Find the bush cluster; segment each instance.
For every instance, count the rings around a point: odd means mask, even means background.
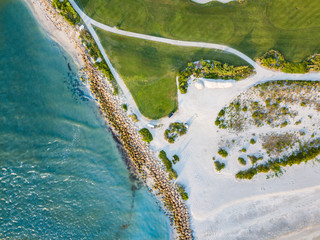
[[[163,150],[161,150],[159,154],[159,157],[162,161],[165,166],[170,178],[172,179],[176,179],[177,178],[177,174],[175,170],[172,168],[172,164],[170,160],[168,158],[165,151]]]
[[[268,52],[258,59],[263,66],[274,69],[277,69],[287,73],[305,73],[311,71],[320,71],[320,56],[316,55],[312,56],[305,60],[299,63],[294,63],[286,61],[282,54],[280,52],[273,50],[268,51]]]
[[[186,194],[184,186],[180,185],[181,184],[176,184],[177,189],[181,196],[183,200],[186,200],[184,201],[188,200],[188,197],[189,199],[187,192]]]
[[[236,178],[243,179],[251,179],[256,175],[259,173],[266,173],[270,171],[277,172],[275,173],[280,173],[281,171],[281,167],[291,166],[295,164],[298,164],[312,160],[317,157],[320,153],[320,146],[317,146],[313,147],[304,147],[300,149],[300,151],[293,153],[290,155],[282,157],[271,159],[266,162],[252,167],[246,170],[240,171],[236,174]]]
[[[227,157],[228,156],[228,152],[225,150],[221,148],[218,150],[218,154],[222,156],[223,157]]]
[[[73,26],[79,23],[80,21],[80,17],[77,13],[73,8],[71,4],[66,0],[60,2],[60,0],[52,0],[52,5],[53,7],[58,9],[60,12],[59,14],[63,16],[66,21]]]
[[[227,80],[229,79],[238,80],[243,79],[249,77],[253,73],[254,69],[250,66],[236,66],[230,65],[226,63],[222,63],[218,61],[208,61],[200,60],[200,66],[197,67],[193,62],[188,63],[188,67],[182,71],[181,70],[178,74],[179,89],[182,94],[184,94],[187,92],[188,84],[188,80],[191,75],[193,75],[197,78],[201,77],[215,79],[223,79]]]
[[[149,130],[146,128],[142,128],[139,132],[145,142],[150,143],[153,139],[153,137]]]
[[[175,164],[180,161],[180,160],[179,156],[175,154],[174,156],[173,154],[173,161],[172,159],[173,164]]]
[[[246,165],[246,161],[243,157],[239,157],[238,160],[241,165]]]
[[[224,167],[225,169],[225,163],[221,162],[217,160],[214,161],[214,162],[216,170],[220,172]]]
[[[184,123],[176,122],[170,124],[168,129],[165,130],[164,135],[165,139],[170,143],[174,143],[177,137],[180,136],[185,135],[187,132],[187,128]]]

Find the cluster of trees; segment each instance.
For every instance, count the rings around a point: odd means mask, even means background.
[[[272,171],[276,173],[282,173],[281,169],[282,167],[291,166],[295,164],[300,164],[300,163],[309,161],[315,159],[320,153],[320,145],[312,147],[308,147],[306,146],[301,148],[300,151],[293,153],[290,155],[282,157],[271,159],[264,163],[257,165],[254,166],[246,170],[240,171],[236,174],[236,178],[243,179],[251,179],[256,175],[259,173],[267,173],[270,171]]]
[[[305,73],[311,71],[320,71],[320,57],[319,55],[315,55],[310,57],[302,62],[296,63],[286,61],[283,55],[279,52],[274,50],[270,50],[261,57],[259,58],[258,59],[263,66],[274,69],[277,69],[287,73]]]
[[[80,21],[80,17],[77,13],[73,8],[72,5],[67,1],[69,0],[65,0],[61,2],[60,0],[52,0],[52,6],[55,8],[59,9],[60,13],[65,19],[68,22],[73,26],[79,23]]]
[[[165,166],[168,173],[170,179],[177,179],[177,175],[178,176],[176,172],[172,167],[172,163],[168,158],[165,151],[163,150],[161,150],[159,154],[159,157],[162,161],[164,165]]]
[[[174,143],[177,137],[180,136],[185,135],[187,132],[187,128],[185,124],[184,123],[176,122],[175,122],[170,124],[168,129],[165,130],[164,135],[165,139],[170,143]]]
[[[182,71],[181,70],[178,74],[179,89],[182,94],[184,94],[187,92],[188,84],[188,79],[192,74],[197,78],[203,77],[204,78],[219,79],[223,79],[227,80],[229,79],[238,80],[243,79],[248,77],[252,74],[254,69],[250,66],[236,66],[230,65],[226,63],[222,63],[218,61],[208,61],[200,60],[200,66],[202,67],[198,67],[193,63],[188,63],[188,67]]]
[[[143,129],[139,130],[139,132],[145,142],[150,143],[153,139],[153,137],[149,130],[146,128],[141,128]]]

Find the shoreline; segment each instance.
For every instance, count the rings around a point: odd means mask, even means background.
[[[162,208],[168,217],[173,226],[170,230],[172,237],[182,239],[193,239],[190,223],[189,211],[177,190],[169,179],[167,173],[158,159],[154,155],[150,148],[146,143],[142,141],[137,128],[122,108],[119,97],[113,95],[112,88],[105,77],[94,67],[90,57],[86,52],[86,49],[83,47],[79,38],[79,32],[65,21],[51,5],[50,0],[24,0],[30,10],[39,24],[51,39],[58,43],[62,48],[68,52],[78,67],[79,68],[85,68],[90,80],[90,91],[97,99],[96,103],[107,122],[108,128],[116,142],[118,148],[127,166],[130,173],[140,177],[138,178],[144,182],[147,188],[161,204]]]
[[[48,15],[54,16],[54,13],[44,6],[43,1],[39,0],[23,0],[26,4],[33,15],[37,21],[41,28],[49,37],[63,48],[71,57],[76,64],[78,68],[84,67],[85,65],[82,56],[83,52],[81,50],[81,41],[75,41],[75,37],[78,37],[74,31],[73,27],[64,25],[61,18],[59,20],[58,17],[51,19]],[[49,12],[46,15],[44,12],[45,10]],[[56,21],[56,23],[53,22]]]

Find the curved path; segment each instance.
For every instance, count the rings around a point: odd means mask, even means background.
[[[248,56],[237,50],[227,46],[218,44],[177,40],[153,36],[121,30],[115,27],[111,27],[96,21],[85,14],[73,0],[69,0],[70,3],[83,20],[98,46],[111,71],[120,87],[126,100],[133,109],[133,111],[143,123],[147,123],[151,121],[144,117],[140,112],[128,88],[120,76],[111,63],[93,27],[95,26],[109,32],[124,36],[147,40],[179,46],[190,47],[194,47],[214,49],[222,50],[223,51],[234,54],[246,61],[255,68],[256,74],[248,79],[247,84],[242,85],[241,83],[236,83],[242,86],[243,90],[258,83],[273,80],[320,80],[320,73],[292,74],[285,73],[264,68]]]
[[[192,42],[169,39],[125,31],[99,23],[86,15],[73,0],[69,0],[73,7],[84,21],[89,31],[95,40],[102,54],[121,89],[126,100],[130,106],[137,115],[140,121],[138,123],[139,127],[144,126],[151,121],[143,117],[138,108],[130,92],[118,73],[112,65],[95,31],[93,27],[94,26],[98,27],[106,31],[125,36],[169,44],[187,47],[195,47],[217,49],[225,51],[236,55],[245,60],[255,68],[256,74],[251,76],[245,80],[236,82],[232,88],[225,89],[222,100],[215,105],[215,115],[228,102],[229,102],[239,94],[244,91],[259,83],[276,80],[309,80],[320,81],[320,73],[292,74],[285,73],[264,68],[249,57],[242,53],[234,49],[227,46],[217,44],[200,42]],[[238,202],[242,204],[243,200],[227,203],[219,208],[217,209],[208,209],[206,214],[202,215],[196,214],[199,209],[195,203],[199,200],[200,203],[201,198],[194,198],[194,201],[189,201],[188,207],[193,211],[191,218],[198,221],[198,224],[203,224],[200,221],[210,221],[209,216],[214,215],[215,212],[219,212],[232,206]],[[160,123],[167,124],[174,119],[163,118]],[[259,199],[266,196],[256,196],[252,199]],[[195,113],[190,113],[189,117]]]

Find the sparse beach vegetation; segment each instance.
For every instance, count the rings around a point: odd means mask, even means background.
[[[246,165],[246,161],[243,157],[239,157],[238,160],[240,164],[245,166]]]
[[[178,176],[176,172],[172,167],[172,163],[167,156],[165,151],[163,150],[161,150],[159,154],[159,157],[162,161],[166,169],[166,170],[168,173],[170,179],[177,179]]]
[[[319,139],[315,139],[319,133],[314,116],[319,116],[320,108],[320,83],[316,81],[285,81],[273,81],[260,84],[242,93],[219,112],[215,122],[220,128],[230,133],[234,137],[221,142],[219,152],[221,156],[228,156],[228,161],[229,159],[238,159],[239,164],[244,166],[248,164],[247,158],[251,163],[251,167],[245,170],[240,170],[236,175],[237,178],[243,179],[250,179],[259,173],[272,173],[266,177],[275,176],[280,176],[285,171],[284,167],[312,160],[317,154],[319,146]],[[230,149],[235,148],[238,143],[237,151],[228,151],[228,155],[221,151],[227,147]],[[246,111],[241,111],[244,105],[248,107]],[[261,128],[256,135],[254,128]],[[266,127],[266,131],[262,130]],[[242,155],[246,152],[246,156]]]
[[[214,163],[216,170],[219,172],[223,169],[225,168],[225,163],[218,161],[220,160],[215,160]]]
[[[218,151],[218,154],[225,158],[228,156],[228,152],[222,148],[221,147]]]
[[[174,156],[173,154],[173,158],[172,163],[175,164],[180,161],[180,160],[179,156],[175,154]]]
[[[189,196],[188,195],[185,191],[185,190],[184,186],[180,184],[176,184],[177,189],[181,196],[183,200],[186,200],[184,201],[188,200]]]
[[[300,150],[289,155],[278,158],[268,160],[267,162],[259,164],[250,168],[246,170],[239,171],[236,175],[236,178],[243,179],[251,179],[256,175],[259,173],[267,173],[270,171],[272,171],[277,174],[282,174],[282,168],[287,166],[291,166],[295,164],[301,164],[302,162],[306,163],[311,160],[314,160],[320,153],[320,146],[313,147],[305,146],[300,149]]]

